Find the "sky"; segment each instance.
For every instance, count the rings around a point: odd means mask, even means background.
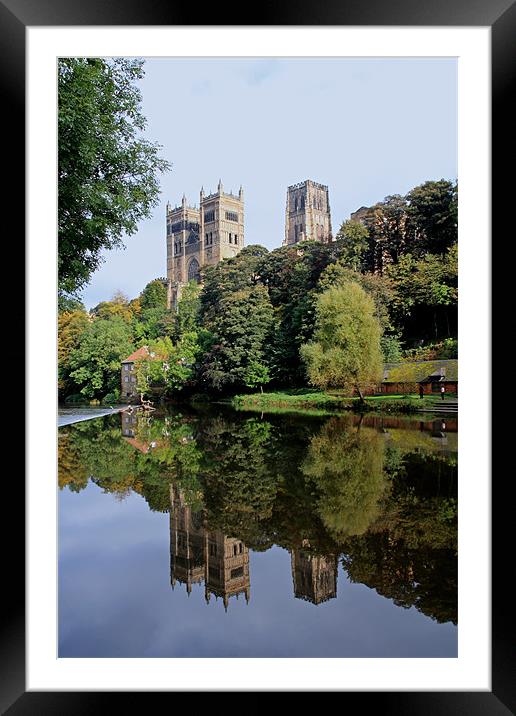
[[[287,186],[309,179],[328,185],[333,232],[359,207],[371,205],[391,194],[404,194],[424,181],[444,178],[454,181],[457,176],[457,59],[451,58],[153,58],[145,60],[145,78],[141,81],[143,113],[147,119],[146,138],[161,145],[161,155],[172,163],[171,171],[161,177],[161,198],[150,219],[141,222],[136,233],[124,239],[125,248],[103,253],[104,262],[81,295],[88,310],[120,290],[130,298],[136,297],[150,280],[166,275],[166,203],[179,204],[184,192],[190,205],[198,205],[201,185],[207,194],[215,191],[220,178],[226,191],[236,192],[242,184],[245,203],[245,244],[261,244],[270,250],[282,246]]]

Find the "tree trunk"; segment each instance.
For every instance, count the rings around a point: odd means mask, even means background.
[[[363,394],[359,385],[357,383],[356,387],[357,391],[358,392],[361,404],[365,404],[365,402]]]

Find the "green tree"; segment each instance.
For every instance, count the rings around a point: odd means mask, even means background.
[[[166,309],[167,307],[167,290],[164,278],[158,278],[148,283],[139,296],[140,304],[142,310],[157,308]]]
[[[59,389],[65,393],[69,393],[72,386],[69,376],[70,370],[70,358],[73,351],[76,347],[82,335],[90,323],[90,319],[87,313],[83,310],[72,310],[74,311],[60,313],[58,317],[58,383]]]
[[[169,163],[158,156],[160,146],[142,138],[146,122],[141,110],[141,92],[137,83],[144,75],[142,59],[61,58],[58,63],[58,265],[60,293],[73,294],[84,286],[102,261],[102,251],[120,246],[124,235],[134,234],[141,219],[149,217],[159,198],[158,173],[169,169]]]
[[[130,324],[134,316],[129,300],[125,294],[117,290],[110,301],[103,301],[93,308],[91,312],[92,316],[103,319],[119,318]]]
[[[458,189],[456,183],[442,179],[438,181],[428,181],[410,191],[406,197],[408,204],[407,212],[415,233],[415,245],[410,249],[411,253],[421,257],[424,253],[443,254],[458,240]]]
[[[365,255],[368,247],[369,230],[361,222],[349,220],[342,223],[336,238],[341,262],[346,266],[355,271],[360,271],[364,266]]]
[[[273,327],[273,311],[266,288],[259,284],[251,287],[226,294],[218,303],[218,313],[208,322],[207,327],[212,334],[211,347],[203,357],[200,376],[202,383],[215,390],[235,389],[245,385],[251,374],[251,366],[258,365],[266,367],[266,357],[267,343]]]
[[[375,306],[371,297],[356,283],[349,283],[339,287],[329,288],[318,297],[316,309],[316,327],[313,341],[302,346],[301,354],[306,365],[309,379],[312,384],[321,388],[336,387],[347,389],[356,389],[363,402],[363,389],[376,384],[381,380],[382,368],[382,356],[380,346],[381,328],[375,316]]]
[[[120,318],[116,317],[112,319],[94,320],[80,336],[77,347],[72,351],[69,359],[70,371],[69,375],[79,390],[81,394],[90,399],[103,397],[106,393],[112,393],[120,387],[120,379],[121,361],[129,355],[133,349],[131,330],[129,325]]]
[[[177,305],[177,310],[175,320],[174,335],[176,340],[186,333],[196,332],[200,329],[201,293],[201,287],[195,280],[191,280],[182,290],[181,295]]]

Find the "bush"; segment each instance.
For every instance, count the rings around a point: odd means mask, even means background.
[[[80,394],[72,394],[68,396],[64,399],[65,404],[87,404],[88,402],[84,395]]]
[[[120,398],[119,391],[114,391],[114,392],[106,394],[103,398],[101,402],[103,404],[113,404],[119,402]]]

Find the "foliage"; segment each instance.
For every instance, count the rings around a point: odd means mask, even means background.
[[[85,331],[89,324],[89,319],[87,313],[83,310],[78,309],[59,313],[58,318],[58,385],[60,390],[65,391],[73,388],[73,382],[69,380],[70,366],[70,357],[84,331]]]
[[[458,197],[457,184],[442,179],[438,181],[429,181],[411,190],[406,197],[408,204],[407,212],[414,231],[414,247],[410,248],[411,253],[421,256],[427,253],[434,254],[443,254],[458,241]]]
[[[336,236],[337,245],[339,249],[340,259],[343,265],[352,270],[358,272],[364,268],[364,260],[368,245],[369,230],[361,222],[352,220],[346,220],[341,226]]]
[[[210,349],[204,354],[200,371],[200,376],[202,383],[215,390],[239,388],[246,385],[251,375],[253,365],[259,365],[263,381],[266,374],[263,370],[266,366],[265,359],[267,343],[273,328],[273,311],[266,288],[259,284],[225,294],[218,302],[218,309],[215,315],[210,312],[207,326],[212,336]]]
[[[143,60],[118,58],[107,60],[99,58],[61,58],[58,63],[58,236],[59,240],[58,263],[60,292],[64,294],[73,294],[84,286],[102,261],[102,250],[120,247],[124,235],[134,234],[141,219],[149,217],[159,198],[158,173],[169,169],[169,164],[158,156],[159,146],[142,138],[146,122],[141,112],[141,92],[136,83],[143,77]]]
[[[146,285],[139,297],[139,303],[142,310],[159,308],[166,309],[167,305],[167,290],[165,284],[165,279],[155,279]]]
[[[324,389],[328,387],[355,388],[362,398],[362,389],[381,381],[382,359],[380,348],[380,326],[374,315],[374,302],[357,283],[350,283],[342,286],[329,288],[319,296],[316,309],[317,317],[313,342],[305,344],[300,351],[306,364],[310,383]]]
[[[129,300],[123,292],[117,290],[110,301],[105,301],[100,303],[92,309],[91,313],[92,317],[104,319],[119,318],[128,323],[132,322],[134,315]]]
[[[366,428],[350,428],[349,422],[340,418],[332,418],[326,422],[318,435],[314,436],[311,440],[307,456],[302,466],[303,472],[318,488],[317,510],[328,530],[338,539],[351,535],[362,534],[379,515],[382,501],[387,488],[383,467],[384,448],[380,434],[374,430]]]
[[[71,352],[69,360],[70,371],[69,376],[85,398],[100,398],[107,393],[111,393],[119,388],[121,363],[133,350],[131,331],[129,326],[122,318],[114,318],[110,320],[96,320],[89,324],[85,331],[80,336],[77,347]]]

